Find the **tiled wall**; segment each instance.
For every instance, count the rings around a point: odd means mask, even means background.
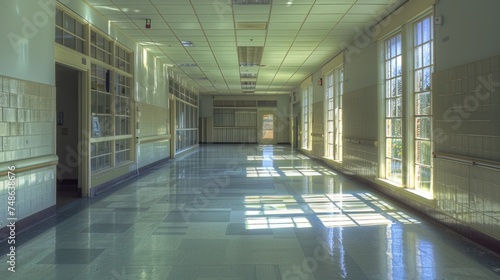
[[[140,130],[139,137],[155,136],[160,135],[166,135],[168,131],[169,113],[168,109],[158,106],[148,104],[144,103],[139,103],[139,108],[141,115],[139,118],[140,120]]]
[[[0,162],[16,167],[16,161],[25,160],[24,165],[29,166],[29,158],[54,155],[54,129],[55,123],[54,119],[55,105],[55,87],[0,76],[1,83],[0,98]],[[54,205],[55,201],[55,170],[55,166],[50,166],[19,173],[16,173],[16,202],[17,218],[22,219]],[[0,177],[0,205],[7,205],[7,177]],[[5,226],[6,216],[6,209],[0,209],[0,228]]]
[[[496,56],[438,72],[433,75],[434,90],[433,97],[435,124],[434,122],[435,151],[449,154],[489,160],[500,162],[500,109],[500,56]],[[500,218],[497,213],[500,209],[500,169],[487,168],[450,160],[437,158],[434,162],[435,183],[434,188],[438,210],[443,212],[453,219],[452,223],[470,227],[500,239]]]
[[[139,167],[143,167],[163,159],[169,157],[170,140],[166,140],[162,141],[152,142],[141,144],[139,154]]]
[[[141,113],[140,120],[140,129],[139,138],[161,136],[166,136],[168,132],[169,113],[166,108],[139,102],[139,109]],[[170,154],[170,146],[169,148],[170,141],[162,140],[163,141],[141,143],[139,154],[139,167],[143,167],[154,162],[167,158]]]
[[[38,84],[0,76],[1,83],[0,100],[0,108],[1,112],[0,123],[0,162],[4,162],[41,156],[54,154],[54,123],[55,101],[55,87]]]
[[[343,167],[350,172],[357,175],[373,178],[377,175],[377,171],[378,161],[377,157],[378,153],[375,143],[378,134],[377,101],[377,86],[373,86],[345,93],[343,96],[343,136],[344,140],[343,163]],[[354,142],[345,141],[351,138]],[[356,140],[362,140],[362,143],[357,143]]]
[[[435,125],[435,151],[500,161],[500,104],[500,55],[439,72],[433,74],[433,82],[434,90],[433,97]]]
[[[312,118],[311,122],[312,130],[312,134],[310,138],[312,142],[312,153],[320,157],[324,155],[324,149],[325,147],[324,142],[326,138],[324,135],[324,102],[317,102],[312,104]]]
[[[56,183],[55,166],[53,166],[15,174],[17,184],[15,189],[16,193],[15,198],[16,203],[14,207],[16,211],[16,217],[20,220],[43,210],[56,204]],[[8,191],[7,187],[8,177],[0,177],[0,201],[3,201],[0,205],[5,206],[7,205],[8,197]],[[7,207],[2,207],[0,210],[0,229],[6,225],[7,217]]]

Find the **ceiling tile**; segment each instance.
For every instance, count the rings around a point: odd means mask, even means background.
[[[191,5],[170,5],[156,4],[155,6],[161,15],[194,15],[195,13]]]
[[[122,10],[121,10],[116,6],[112,4],[111,5],[95,6],[94,7],[97,11],[104,15],[119,14],[123,14]]]
[[[175,30],[176,29],[196,29],[201,30],[201,27],[199,23],[197,22],[170,22],[169,20],[168,25],[169,25],[171,29]]]
[[[264,14],[240,14],[234,16],[236,22],[267,22],[269,18],[269,16]]]
[[[122,4],[117,4],[118,7],[126,14],[135,14],[139,15],[148,14],[158,14],[158,12],[154,6],[152,5],[148,5],[144,4],[140,5]]]
[[[311,11],[311,14],[344,14],[350,10],[353,5],[346,5],[338,4],[334,5],[326,4],[316,4],[318,5],[314,5]]]
[[[356,32],[396,0],[273,0],[273,5],[232,5],[230,0],[152,0],[141,2],[137,0],[87,0],[101,13],[132,38],[151,50],[151,54],[157,56],[162,63],[176,64],[183,63],[196,63],[198,67],[174,67],[175,72],[189,80],[203,92],[230,94],[242,94],[240,73],[259,73],[256,90],[259,94],[288,93],[292,91],[307,77],[336,54],[345,43],[351,41]],[[261,67],[240,67],[237,55],[237,46],[263,46]],[[269,22],[267,30],[235,30],[236,23]],[[152,19],[152,28],[146,30],[144,26],[146,17]],[[181,40],[194,42],[195,47],[185,47],[180,44]]]
[[[272,8],[271,13],[272,15],[285,14],[285,15],[290,14],[305,14],[309,13],[310,8],[311,10],[312,5],[297,5],[293,4],[295,5],[273,5]]]
[[[303,22],[306,17],[306,14],[293,14],[283,15],[279,14],[281,15],[272,15],[270,19],[270,22],[281,22],[285,23],[290,22]]]
[[[268,15],[270,12],[271,5],[233,5],[233,11],[235,15],[256,14],[261,14]]]
[[[215,1],[214,2],[215,4],[206,5],[204,4],[194,5],[195,12],[200,15],[206,14],[217,15],[227,15],[227,14],[231,15],[232,13],[232,9],[230,4],[220,4],[219,2]]]

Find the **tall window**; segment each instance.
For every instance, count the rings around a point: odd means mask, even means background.
[[[332,72],[328,74],[325,94],[327,102],[326,108],[327,114],[326,116],[327,120],[326,134],[327,138],[326,156],[335,160],[342,160],[342,105],[343,83],[343,68],[339,67]]]
[[[84,53],[85,37],[85,25],[67,13],[56,7],[55,34],[55,42],[81,53]]]
[[[302,148],[304,149],[308,149],[309,147],[309,113],[310,115],[309,108],[309,102],[310,102],[309,98],[308,87],[303,90],[303,137]]]
[[[336,100],[335,117],[336,121],[335,140],[335,148],[334,159],[340,161],[342,160],[342,140],[343,142],[342,135],[342,109],[343,87],[343,67],[337,69],[335,73],[336,75]]]
[[[334,158],[334,147],[335,143],[334,138],[335,133],[334,132],[334,117],[335,113],[334,106],[335,108],[334,95],[334,73],[328,73],[325,93],[327,102],[327,129],[326,133],[327,137],[327,141],[326,156],[330,158]]]
[[[390,180],[398,184],[402,184],[402,168],[403,140],[402,142],[403,107],[402,92],[403,94],[402,81],[402,66],[401,33],[390,38],[385,41],[385,100],[386,114],[385,118],[386,126],[386,136],[385,140],[386,144],[386,179]]]
[[[414,148],[414,177],[414,186],[416,190],[427,192],[431,192],[432,158],[432,144],[431,129],[432,120],[431,97],[431,74],[433,71],[433,33],[431,15],[419,21],[414,24],[414,41],[413,45],[414,61],[413,67],[414,79],[414,125],[415,129]]]
[[[91,113],[92,117],[91,158],[91,171],[94,172],[109,168],[131,160],[132,144],[132,131],[133,127],[132,116],[134,106],[133,102],[132,89],[133,80],[132,69],[128,67],[131,63],[133,56],[131,52],[117,45],[111,40],[91,29],[91,55],[92,59],[91,68]],[[115,68],[111,63],[116,60]],[[113,53],[119,56],[113,57]]]

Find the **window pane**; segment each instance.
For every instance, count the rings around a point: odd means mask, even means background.
[[[391,110],[391,99],[386,99],[386,117],[391,117],[391,112],[394,110]]]
[[[397,95],[396,80],[397,79],[391,79],[390,81],[391,85],[391,89],[390,87],[391,93],[391,97],[396,97]]]
[[[415,77],[414,81],[415,85],[415,91],[418,92],[423,91],[423,71],[421,70],[416,70],[415,73]]]
[[[83,26],[80,22],[76,21],[76,26],[75,35],[76,35],[81,38],[85,37],[84,36],[84,24]]]
[[[401,36],[396,36],[396,55],[399,55],[397,56],[401,55],[402,51],[401,53]]]
[[[65,13],[63,18],[64,20],[64,29],[72,33],[75,33],[75,19],[74,19],[67,15]]]
[[[391,80],[386,80],[386,98],[390,98],[391,96]]]
[[[419,93],[415,95],[415,114],[418,115],[430,115],[431,113],[431,96],[430,92],[422,92],[424,93]]]
[[[430,90],[431,88],[431,71],[430,67],[423,69],[423,90]]]
[[[387,157],[388,157],[395,159],[401,159],[402,157],[402,140],[397,138],[388,138],[387,141]]]
[[[402,82],[402,77],[398,77],[397,79],[396,77],[396,95],[398,96],[402,96],[402,87],[403,89]]]
[[[398,119],[400,118],[396,119],[388,119],[386,120],[387,124],[387,132],[386,130],[387,136],[397,137],[401,137],[402,135],[402,119]]]
[[[63,33],[62,29],[60,29],[56,27],[55,30],[55,41],[60,44],[63,44]]]
[[[402,109],[403,111],[402,104],[402,97],[399,97],[395,99],[396,103],[396,116],[398,117],[402,117]]]
[[[419,45],[422,44],[422,23],[420,22],[415,25],[415,45]]]
[[[424,165],[430,166],[432,154],[431,153],[431,141],[423,141],[419,140],[414,143],[416,143],[415,148],[415,159],[416,163]]]
[[[430,35],[430,18],[427,18],[423,20],[422,25],[423,33],[422,38],[422,42],[426,42],[430,40],[431,40]]]
[[[423,67],[428,66],[431,64],[431,44],[430,42],[425,44],[421,47],[419,47],[420,50],[421,48],[423,52],[422,56],[423,60]]]
[[[431,139],[431,118],[429,117],[417,117],[416,119],[415,117],[415,122],[416,138],[423,139]]]
[[[70,34],[71,33],[64,32],[63,35],[64,37],[63,42],[64,46],[65,46],[71,49],[76,49],[76,43],[74,35]]]
[[[63,12],[61,10],[57,9],[56,10],[56,25],[62,27],[63,25]]]
[[[431,187],[431,170],[430,168],[417,165],[416,168],[416,175],[415,173],[416,179],[416,187],[424,191],[429,192]]]
[[[422,66],[422,46],[418,46],[420,47],[415,48],[415,68],[421,68]]]
[[[402,174],[402,162],[399,160],[390,159],[386,159],[387,177],[391,180],[397,182],[401,182]]]

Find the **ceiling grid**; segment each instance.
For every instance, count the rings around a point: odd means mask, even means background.
[[[341,51],[342,43],[348,43],[362,27],[373,21],[386,10],[402,0],[145,0],[85,0],[129,36],[145,47],[163,63],[174,66],[174,71],[193,83],[200,93],[221,94],[289,94],[305,79],[337,53]],[[145,29],[145,19],[151,19],[151,29]],[[242,61],[242,50],[247,51],[245,61]],[[248,52],[257,52],[253,58]]]

